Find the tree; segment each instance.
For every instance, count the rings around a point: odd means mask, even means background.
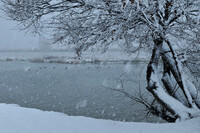
[[[76,53],[80,55],[82,51],[89,49],[99,49],[106,51],[110,45],[116,42],[121,43],[122,48],[128,52],[133,52],[141,50],[148,49],[152,51],[152,55],[146,71],[147,89],[154,96],[156,100],[162,108],[159,108],[158,105],[146,103],[143,99],[136,99],[126,92],[122,91],[125,95],[143,104],[154,114],[166,120],[171,122],[178,119],[183,120],[195,117],[200,115],[200,95],[191,78],[187,77],[183,66],[188,66],[189,70],[198,77],[200,68],[195,62],[199,62],[200,48],[200,19],[200,1],[198,0],[93,0],[36,0],[38,1],[30,0],[2,0],[3,5],[3,10],[10,19],[19,22],[19,28],[23,30],[30,30],[40,34],[43,32],[50,33],[55,42],[61,42],[68,45],[72,45],[76,49]],[[160,79],[158,75],[158,63],[161,61],[163,65],[162,78]],[[189,57],[181,61],[181,55],[186,55]],[[182,96],[178,95],[178,90],[182,92]],[[178,87],[178,89],[174,84],[174,80]]]

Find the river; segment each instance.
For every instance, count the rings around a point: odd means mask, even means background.
[[[99,63],[72,64],[52,63],[38,62],[38,63],[27,61],[0,61],[0,102],[2,103],[17,104],[24,107],[40,109],[46,111],[51,111],[62,112],[68,115],[79,116],[83,116],[104,119],[109,119],[123,121],[157,122],[161,120],[151,116],[146,117],[145,108],[141,105],[132,101],[121,93],[112,90],[108,88],[120,89],[123,82],[123,88],[131,94],[135,96],[141,87],[142,93],[148,93],[146,90],[145,71],[147,62],[136,62],[116,63],[118,62],[110,63],[105,63],[97,62]]]

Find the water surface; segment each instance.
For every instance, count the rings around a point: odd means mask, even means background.
[[[126,121],[145,121],[154,122],[159,120],[154,118],[150,119],[144,115],[143,106],[136,104],[122,94],[109,89],[107,88],[116,88],[118,89],[122,87],[121,81],[123,81],[123,85],[126,90],[132,94],[135,95],[139,87],[144,91],[146,86],[145,76],[146,62],[125,63],[127,64],[120,63],[80,64],[69,64],[47,63],[33,63],[26,61],[0,61],[0,103],[14,103],[24,107],[35,108],[47,111],[54,111],[66,113],[66,114],[76,116],[78,115],[104,119],[108,119]]]

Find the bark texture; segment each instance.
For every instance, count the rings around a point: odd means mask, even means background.
[[[195,117],[200,115],[199,102],[199,97],[197,89],[195,87],[189,79],[185,79],[185,75],[182,71],[181,64],[178,59],[174,50],[170,43],[171,42],[166,41],[160,37],[154,40],[154,48],[152,52],[152,56],[147,68],[147,90],[153,94],[153,95],[160,104],[165,107],[167,111],[164,112],[165,114],[169,113],[169,116],[173,115],[175,119],[179,118],[179,119],[183,120]],[[162,59],[163,67],[163,74],[162,81],[163,85],[160,83],[158,75],[158,64],[160,60],[161,59]],[[173,86],[172,77],[173,75],[176,82],[183,93],[182,97],[181,95],[177,93],[177,89]]]

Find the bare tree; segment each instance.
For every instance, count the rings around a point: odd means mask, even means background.
[[[120,43],[123,49],[129,52],[133,52],[145,49],[149,49],[152,50],[152,55],[146,71],[147,89],[150,93],[152,93],[156,100],[163,108],[161,109],[157,108],[156,105],[143,104],[167,121],[174,121],[177,119],[183,120],[195,117],[200,115],[200,96],[199,91],[184,71],[183,64],[186,64],[192,73],[199,74],[200,67],[195,63],[199,61],[200,29],[200,1],[198,0],[56,0],[26,0],[1,0],[4,5],[3,10],[10,19],[19,22],[19,28],[23,30],[30,30],[38,33],[43,31],[45,34],[50,33],[55,41],[56,42],[61,42],[67,45],[71,45],[75,47],[77,54],[81,54],[82,51],[89,49],[99,49],[106,51],[111,44]],[[158,72],[158,64],[161,59],[163,66],[162,79],[159,79]],[[179,55],[187,55],[188,58],[182,62]],[[181,91],[183,96],[178,95],[177,90]]]

